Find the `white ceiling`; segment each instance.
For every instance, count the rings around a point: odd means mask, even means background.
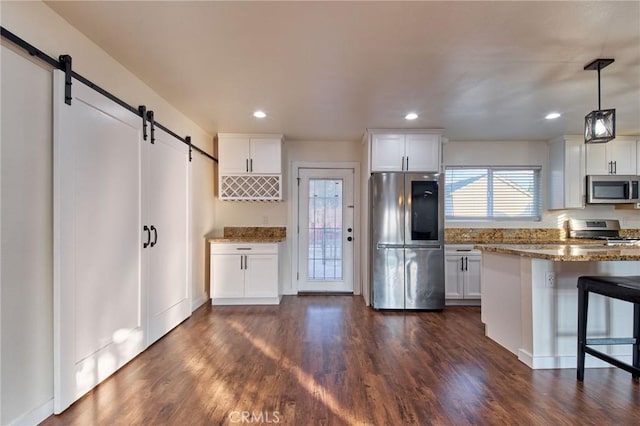
[[[563,134],[581,134],[585,115],[597,107],[597,71],[584,71],[583,66],[597,58],[616,58],[614,63],[602,71],[602,108],[616,108],[618,135],[640,134],[640,2],[554,2],[399,2],[179,2],[52,2],[48,5],[208,132],[277,132],[297,140],[358,140],[367,128],[442,128],[451,140],[544,140]],[[259,121],[251,115],[256,108],[268,112],[268,118]],[[402,118],[409,110],[419,113],[419,119],[409,123]],[[553,123],[543,117],[552,110],[564,115]]]

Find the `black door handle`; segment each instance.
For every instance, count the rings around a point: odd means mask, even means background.
[[[464,271],[464,257],[461,257],[461,271]]]
[[[150,243],[150,239],[151,237],[149,227],[145,225],[142,230],[147,232],[147,241],[143,244],[143,248],[147,248],[148,247]]]
[[[465,256],[465,271],[468,271],[468,257]]]
[[[151,244],[150,242],[150,247],[154,247],[157,243],[157,234],[158,236],[157,229],[154,227],[156,226],[151,226],[150,230],[154,232],[154,240]]]

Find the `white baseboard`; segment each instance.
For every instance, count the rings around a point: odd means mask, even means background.
[[[557,356],[533,356],[529,352],[519,348],[518,355],[518,359],[532,369],[577,369],[577,356],[573,355]],[[588,353],[585,358],[585,368],[614,368],[611,364],[591,356]],[[630,364],[632,363],[632,355],[615,355],[615,358],[625,363]]]
[[[193,299],[192,302],[192,307],[191,311],[193,312],[208,301],[206,294],[196,299]]]
[[[33,409],[29,412],[22,415],[12,421],[9,422],[8,425],[13,426],[33,426],[37,425],[53,414],[54,403],[53,398],[48,401],[42,405]]]
[[[277,297],[264,297],[228,298],[211,298],[211,304],[215,306],[228,305],[279,305],[281,300],[281,296]]]
[[[481,306],[481,300],[479,299],[445,299],[445,306]]]

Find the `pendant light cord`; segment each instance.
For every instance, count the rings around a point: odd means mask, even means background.
[[[598,110],[601,111],[601,93],[600,78],[601,64],[599,61],[597,70],[598,74]]]

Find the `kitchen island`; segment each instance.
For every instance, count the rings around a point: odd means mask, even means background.
[[[481,318],[485,326],[485,335],[517,355],[518,359],[533,369],[566,368],[576,368],[577,340],[577,278],[583,275],[640,275],[640,246],[607,246],[595,244],[483,244],[474,246],[482,251],[482,289]],[[590,337],[628,337],[632,335],[633,306],[629,303],[595,295],[590,299],[588,332]],[[605,352],[627,363],[631,362],[631,348],[627,346],[604,346]],[[586,367],[609,367],[606,363],[592,357],[587,357]]]

